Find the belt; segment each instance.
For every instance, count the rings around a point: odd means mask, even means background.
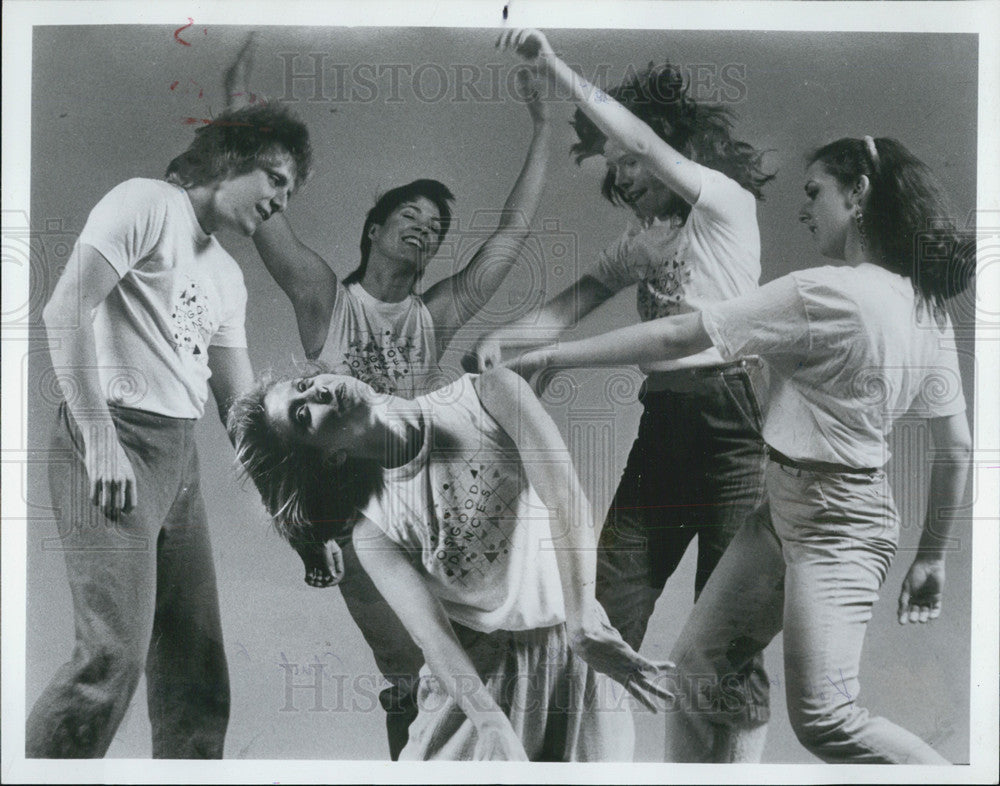
[[[643,384],[643,395],[665,392],[687,392],[695,390],[707,379],[718,378],[740,373],[751,368],[759,368],[763,366],[763,360],[757,356],[750,356],[734,361],[717,365],[683,368],[666,371],[652,371]]]
[[[780,465],[790,468],[810,472],[840,473],[851,474],[873,474],[878,472],[882,469],[878,467],[859,468],[832,462],[800,460],[789,458],[769,445],[766,445],[770,460]]]

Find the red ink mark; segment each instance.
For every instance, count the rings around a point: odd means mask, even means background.
[[[181,44],[185,46],[191,46],[190,43],[180,38],[179,34],[186,29],[193,26],[193,19],[188,16],[188,24],[185,25],[177,29],[174,33],[174,38]]]
[[[201,88],[198,95],[199,99],[203,98],[203,91]]]
[[[179,83],[179,81],[174,81],[170,86],[169,90],[173,91],[176,88]]]

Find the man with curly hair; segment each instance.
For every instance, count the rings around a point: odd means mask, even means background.
[[[76,641],[72,656],[58,671],[35,704],[26,724],[26,756],[37,758],[89,758],[105,756],[145,668],[154,758],[221,758],[229,714],[229,683],[204,503],[200,494],[194,432],[211,390],[224,423],[232,400],[253,383],[244,327],[247,294],[240,267],[212,235],[223,227],[248,236],[286,205],[292,191],[308,174],[311,156],[307,128],[286,111],[271,107],[253,107],[224,114],[197,131],[191,146],[169,164],[165,180],[134,178],[117,185],[92,209],[69,262],[43,312],[52,362],[64,397],[55,424],[52,455],[70,459],[49,464],[52,499],[58,515],[74,609]]]

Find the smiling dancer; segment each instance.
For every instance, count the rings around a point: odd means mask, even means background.
[[[698,105],[687,93],[679,71],[669,66],[652,67],[607,94],[584,83],[554,52],[539,31],[511,31],[502,35],[497,45],[515,50],[578,105],[574,121],[579,140],[572,148],[578,160],[602,154],[608,166],[601,191],[612,204],[628,206],[635,219],[621,237],[600,254],[597,268],[548,301],[539,313],[491,332],[476,349],[479,370],[498,364],[502,347],[522,348],[550,341],[624,288],[635,286],[640,320],[687,312],[755,290],[760,274],[756,201],[770,176],[762,173],[759,153],[732,137],[729,114],[721,107]],[[762,499],[765,449],[760,437],[760,359],[749,355],[725,359],[711,348],[681,362],[659,359],[641,364],[646,377],[640,397],[644,409],[638,433],[600,537],[597,597],[631,646],[640,647],[656,602],[692,540],[697,539],[696,598],[739,525]],[[759,759],[769,715],[768,682],[760,657],[750,660],[739,688],[751,695],[742,705],[751,723],[730,738],[719,737],[720,758],[734,761]]]
[[[54,433],[53,454],[72,456],[73,466],[53,461],[50,466],[52,497],[67,546],[64,552],[73,600],[76,642],[71,660],[60,669],[36,703],[27,722],[27,757],[100,757],[108,750],[145,666],[154,758],[221,758],[229,713],[229,685],[205,510],[200,491],[194,427],[204,411],[210,387],[224,423],[231,399],[254,383],[244,331],[246,294],[240,267],[212,235],[225,228],[249,235],[268,217],[283,210],[294,187],[308,175],[310,152],[307,129],[282,109],[257,107],[224,114],[197,132],[191,147],[169,164],[166,180],[131,179],[115,187],[92,209],[71,258],[43,312],[53,366],[64,394]]]
[[[952,329],[943,301],[967,289],[975,273],[975,251],[955,236],[941,189],[926,166],[893,138],[839,139],[810,154],[801,216],[822,255],[848,264],[801,270],[769,283],[756,292],[688,314],[527,353],[518,363],[526,376],[545,366],[606,365],[682,357],[713,346],[728,358],[751,352],[763,355],[772,371],[771,394],[762,429],[771,454],[766,476],[768,502],[740,529],[696,604],[671,657],[692,686],[713,674],[718,689],[740,668],[733,644],[750,641],[760,651],[783,629],[787,706],[796,737],[813,753],[827,762],[939,764],[948,763],[921,739],[858,705],[861,648],[874,602],[897,546],[900,523],[882,468],[888,458],[887,438],[897,417],[914,407],[928,418],[934,449],[925,528],[898,600],[898,622],[926,623],[940,615],[949,531],[965,494],[971,442]],[[701,761],[712,758],[713,736],[740,717],[716,704],[712,713],[689,706],[671,742],[675,760]]]
[[[634,732],[627,702],[607,673],[651,709],[667,697],[661,668],[643,659],[612,629],[594,595],[595,556],[594,519],[556,426],[522,379],[504,368],[479,377],[468,375],[436,392],[410,400],[379,394],[353,377],[332,374],[264,383],[233,406],[230,428],[241,464],[256,484],[279,531],[289,540],[350,535],[363,566],[427,658],[419,689],[420,709],[401,759],[430,760],[622,761],[632,759]]]
[[[300,242],[284,216],[268,222],[253,237],[267,269],[292,302],[305,355],[333,370],[358,377],[379,391],[409,398],[430,391],[444,382],[437,361],[456,333],[482,308],[513,268],[530,228],[544,185],[550,127],[546,109],[522,71],[521,85],[533,131],[526,159],[503,208],[499,225],[464,268],[418,295],[415,289],[450,228],[452,192],[442,183],[424,178],[385,192],[368,213],[361,234],[359,267],[341,282],[326,261]],[[305,565],[307,584],[323,588],[338,583],[347,607],[372,650],[380,671],[392,685],[379,696],[386,711],[390,753],[394,760],[407,740],[407,727],[417,713],[410,687],[415,681],[424,657],[364,571],[348,538],[339,543],[293,542]],[[256,42],[252,36],[225,77],[227,94],[234,103],[246,99]]]

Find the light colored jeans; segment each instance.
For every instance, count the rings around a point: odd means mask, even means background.
[[[706,585],[670,657],[678,666],[679,703],[668,716],[667,759],[675,761],[710,761],[718,731],[746,721],[737,684],[740,665],[731,653],[762,650],[780,630],[784,631],[786,698],[791,725],[802,745],[826,762],[938,764],[949,763],[913,734],[859,706],[859,663],[864,637],[879,588],[885,577],[898,540],[899,520],[884,473],[856,474],[802,471],[769,462],[766,478],[768,502],[739,530]]]
[[[73,602],[76,639],[71,659],[60,668],[36,702],[26,723],[26,758],[93,758],[106,754],[145,667],[153,758],[221,758],[229,716],[230,688],[222,638],[216,582],[203,500],[200,492],[193,420],[171,418],[136,410],[112,408],[116,431],[136,475],[138,505],[115,521],[107,519],[91,502],[80,431],[64,404],[60,407],[52,445],[52,456],[66,456],[70,462],[50,462],[50,486],[60,525],[59,549],[63,550]]]

